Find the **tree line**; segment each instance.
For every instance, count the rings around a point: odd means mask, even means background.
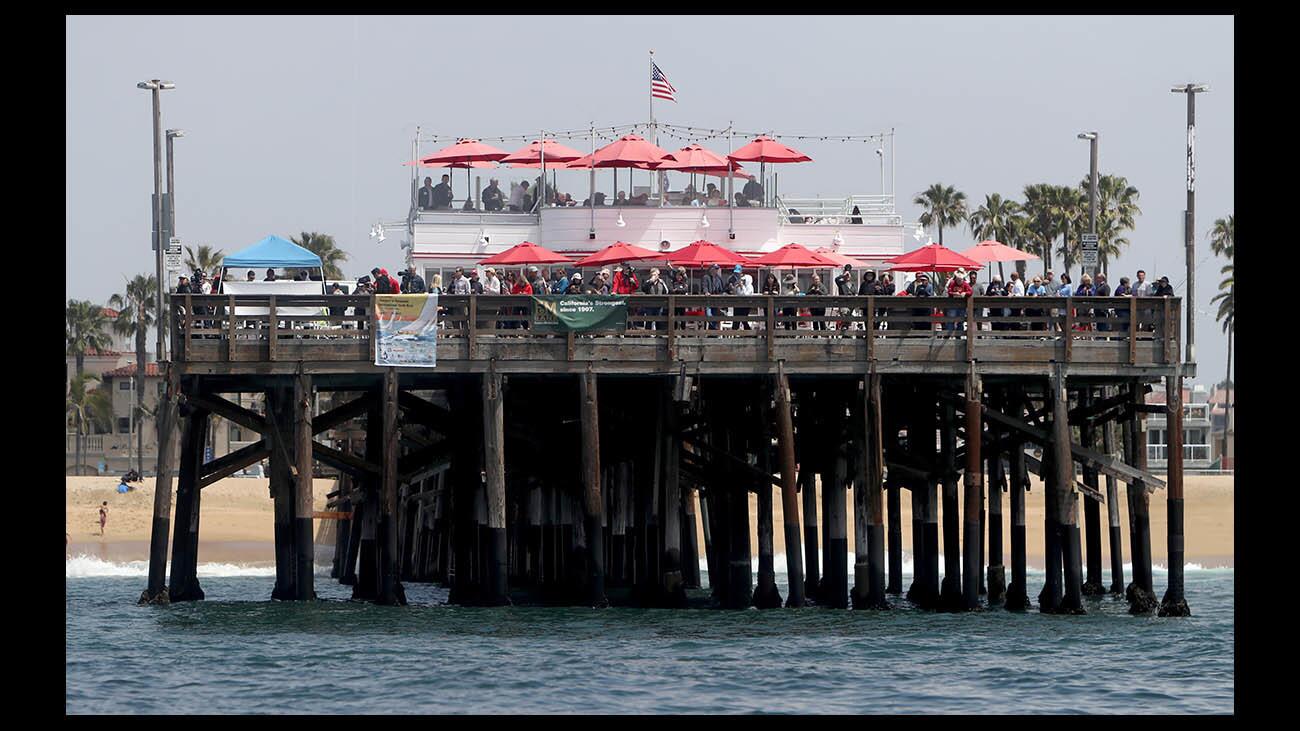
[[[1022,192],[1023,201],[1004,197],[997,193],[986,195],[984,203],[970,211],[965,193],[938,182],[916,195],[913,202],[922,207],[921,225],[937,227],[938,243],[943,244],[944,229],[953,229],[964,222],[979,241],[991,239],[1041,257],[1045,269],[1052,269],[1054,258],[1058,256],[1062,269],[1067,272],[1082,259],[1081,235],[1088,230],[1090,179],[1085,177],[1077,187],[1039,183],[1026,185]],[[1108,273],[1108,264],[1132,243],[1126,234],[1134,229],[1136,216],[1140,214],[1139,191],[1120,175],[1100,175],[1098,180],[1097,211],[1098,252],[1100,269]],[[1022,279],[1026,272],[1026,262],[1015,262]]]

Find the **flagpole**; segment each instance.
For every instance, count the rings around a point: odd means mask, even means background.
[[[735,163],[730,158],[732,151],[732,130],[734,126],[734,120],[729,120],[729,126],[727,130],[728,148],[727,166],[728,168],[728,195],[731,196],[727,202],[729,215],[729,240],[734,239],[734,195],[731,190],[734,190],[734,169]]]
[[[654,91],[653,87],[654,65],[653,57],[654,55],[654,50],[650,48],[649,55],[649,62],[652,81],[649,99],[650,113],[650,124],[652,136],[652,142],[658,146],[657,127],[654,114]],[[662,206],[662,186],[659,184],[656,194],[659,198],[659,205]],[[629,183],[629,190],[628,194],[630,199],[632,193],[631,188],[631,183]],[[656,175],[656,182],[658,182],[659,175]]]

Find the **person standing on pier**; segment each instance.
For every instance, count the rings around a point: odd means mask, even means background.
[[[417,205],[420,210],[428,210],[434,207],[434,190],[431,177],[425,177],[423,187],[419,188],[417,198]]]
[[[1134,296],[1141,297],[1147,297],[1152,296],[1153,287],[1146,279],[1146,273],[1143,269],[1136,272],[1136,282],[1133,283],[1132,288]]]
[[[725,293],[725,286],[720,274],[720,265],[714,263],[701,278],[701,293],[705,295],[721,295]],[[720,312],[720,308],[706,308],[706,316],[711,317]],[[712,330],[720,328],[720,322],[709,321],[706,328]]]
[[[502,210],[504,206],[505,198],[503,191],[499,188],[499,184],[497,178],[491,178],[489,185],[482,193],[482,200],[485,212],[498,212]]]
[[[445,173],[441,178],[441,182],[432,189],[432,209],[450,209],[452,204],[453,194],[449,183],[450,177]]]
[[[551,271],[551,280],[549,288],[550,294],[565,294],[569,286],[569,280],[565,275],[563,267],[553,267]]]
[[[490,295],[498,295],[502,294],[502,283],[494,268],[487,267],[484,272],[485,280],[483,285],[484,293]]]

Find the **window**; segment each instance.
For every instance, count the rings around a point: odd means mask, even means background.
[[[128,391],[132,389],[131,383],[131,379],[127,378],[124,378],[118,382],[118,390]]]
[[[117,420],[117,432],[123,434],[129,434],[131,430],[130,421],[128,417],[119,417]]]

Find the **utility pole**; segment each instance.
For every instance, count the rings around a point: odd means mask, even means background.
[[[1096,243],[1097,229],[1097,214],[1096,207],[1098,192],[1098,135],[1096,131],[1079,133],[1077,138],[1088,140],[1090,144],[1090,175],[1089,198],[1089,234],[1092,241]],[[1089,267],[1084,267],[1084,271],[1088,273],[1095,279],[1099,263],[1099,259]]]
[[[154,195],[153,217],[154,241],[157,285],[155,301],[157,330],[156,337],[156,361],[162,362],[165,348],[164,334],[166,329],[165,325],[168,320],[163,309],[164,266],[163,213],[161,192],[162,182],[162,149],[160,98],[160,91],[174,89],[173,83],[156,79],[138,82],[137,88],[151,91],[152,101],[153,129]]]
[[[174,166],[173,149],[173,140],[178,137],[184,137],[184,130],[174,129],[165,130],[166,148],[166,173],[167,195],[166,230],[167,234],[166,239],[169,244],[171,238],[176,237],[175,218]]]
[[[1194,239],[1195,171],[1194,147],[1195,139],[1195,94],[1209,91],[1209,85],[1189,83],[1184,85],[1171,87],[1171,93],[1185,93],[1187,97],[1187,126],[1186,185],[1187,201],[1185,215],[1186,283],[1186,344],[1184,361],[1188,363],[1195,362],[1195,351],[1194,328],[1195,306],[1194,290],[1195,282]]]

